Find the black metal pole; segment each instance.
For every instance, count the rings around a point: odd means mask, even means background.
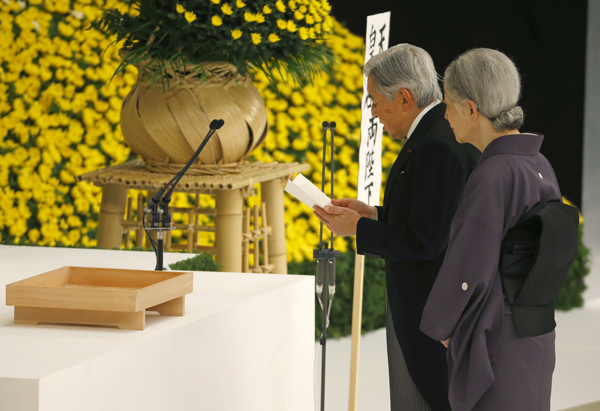
[[[325,274],[323,292],[322,328],[321,344],[322,348],[321,380],[321,411],[324,411],[325,403],[325,389],[326,367],[326,351],[327,329],[328,296],[327,287],[328,282],[327,275],[328,271],[327,268],[326,261],[323,261]]]
[[[331,165],[330,169],[331,191],[330,198],[334,200],[334,168],[335,170],[334,161],[334,139],[336,123],[332,121],[329,126],[331,133]],[[331,243],[330,248],[333,249],[333,231],[330,235]]]
[[[326,120],[322,123],[323,131],[323,150],[322,173],[322,178],[321,191],[325,192],[324,191],[325,179],[326,152],[327,144],[326,137],[327,129],[329,128],[329,124]],[[320,228],[320,235],[319,248],[323,247],[322,246],[323,238],[323,224],[321,221]]]
[[[156,265],[155,270],[160,271],[164,270],[163,263],[164,239],[164,235],[163,231],[158,231],[157,234],[157,252],[156,257],[157,261]]]
[[[327,289],[327,267],[326,262],[322,259],[320,255],[323,275],[322,302],[322,333],[321,337],[322,353],[321,378],[321,411],[324,411],[325,399],[326,352],[327,326],[327,310],[328,306]],[[323,124],[323,150],[322,173],[322,180],[321,191],[324,192],[325,182],[326,155],[327,147],[327,131],[329,127],[328,122],[324,121]],[[323,222],[320,225],[320,239],[319,248],[323,249]]]
[[[316,275],[316,292],[318,300],[322,309],[322,319],[320,344],[322,348],[321,379],[321,411],[325,410],[325,388],[326,366],[326,351],[327,331],[332,300],[335,293],[335,268],[336,260],[340,255],[339,251],[334,250],[333,245],[333,233],[331,233],[331,239],[330,248],[323,240],[323,223],[321,222],[320,227],[319,248],[313,250],[313,256],[317,262]],[[334,136],[335,122],[329,123],[325,121],[323,124],[323,160],[322,183],[321,188],[324,193],[325,185],[325,177],[327,142],[327,130],[330,129],[332,134],[331,167],[331,198],[333,198],[334,191],[334,144],[333,140]]]

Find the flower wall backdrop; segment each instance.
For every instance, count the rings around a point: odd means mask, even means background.
[[[6,1],[1,2],[0,25],[0,235],[3,243],[33,243],[42,245],[93,246],[98,219],[101,190],[91,185],[74,183],[76,175],[128,159],[129,149],[123,145],[119,127],[119,112],[122,99],[137,78],[131,70],[109,82],[118,62],[115,49],[102,54],[111,41],[96,31],[85,29],[101,14],[101,7],[110,2],[52,0]]]
[[[109,46],[113,40],[91,26],[107,7],[126,10],[126,5],[115,0],[36,0],[24,1],[2,0],[0,17],[0,242],[7,244],[30,243],[42,245],[95,246],[101,194],[101,190],[90,183],[76,183],[75,176],[103,167],[127,161],[133,156],[123,141],[119,125],[119,113],[122,100],[136,80],[136,69],[129,65],[124,73],[111,77],[121,61],[118,45]],[[333,20],[332,34],[326,41],[338,63],[331,75],[321,74],[312,85],[300,87],[276,74],[276,85],[272,84],[261,70],[255,73],[255,84],[265,98],[271,129],[266,142],[253,154],[253,159],[268,162],[308,162],[312,167],[307,176],[319,186],[321,181],[322,137],[322,121],[336,121],[336,197],[355,197],[358,166],[356,161],[360,135],[360,102],[363,80],[364,39],[354,35]],[[286,230],[288,245],[288,261],[312,260],[312,251],[318,244],[319,224],[310,209],[286,195]],[[384,167],[390,166],[400,147],[389,139],[384,139]],[[186,206],[195,201],[190,196],[176,195],[171,205]],[[200,196],[200,206],[214,207],[212,196]],[[336,248],[346,252],[349,245],[345,239],[336,238]],[[259,196],[248,198],[249,206],[259,203]],[[211,234],[205,234],[201,241],[212,242]]]

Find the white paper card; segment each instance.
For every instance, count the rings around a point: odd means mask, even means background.
[[[331,205],[331,199],[326,195],[310,181],[301,174],[298,174],[294,180],[288,180],[284,191],[293,196],[312,209],[312,207],[316,205],[322,208],[326,205]]]

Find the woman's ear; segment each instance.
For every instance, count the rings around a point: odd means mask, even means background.
[[[474,101],[470,100],[467,100],[466,111],[467,116],[472,120],[470,121],[476,121],[479,115],[479,112],[477,106]]]

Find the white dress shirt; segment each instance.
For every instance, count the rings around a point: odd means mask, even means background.
[[[408,132],[405,142],[406,142],[416,128],[423,116],[434,107],[440,103],[441,103],[441,100],[437,99],[434,100],[434,101],[427,106],[420,112],[411,125],[411,126]]]

